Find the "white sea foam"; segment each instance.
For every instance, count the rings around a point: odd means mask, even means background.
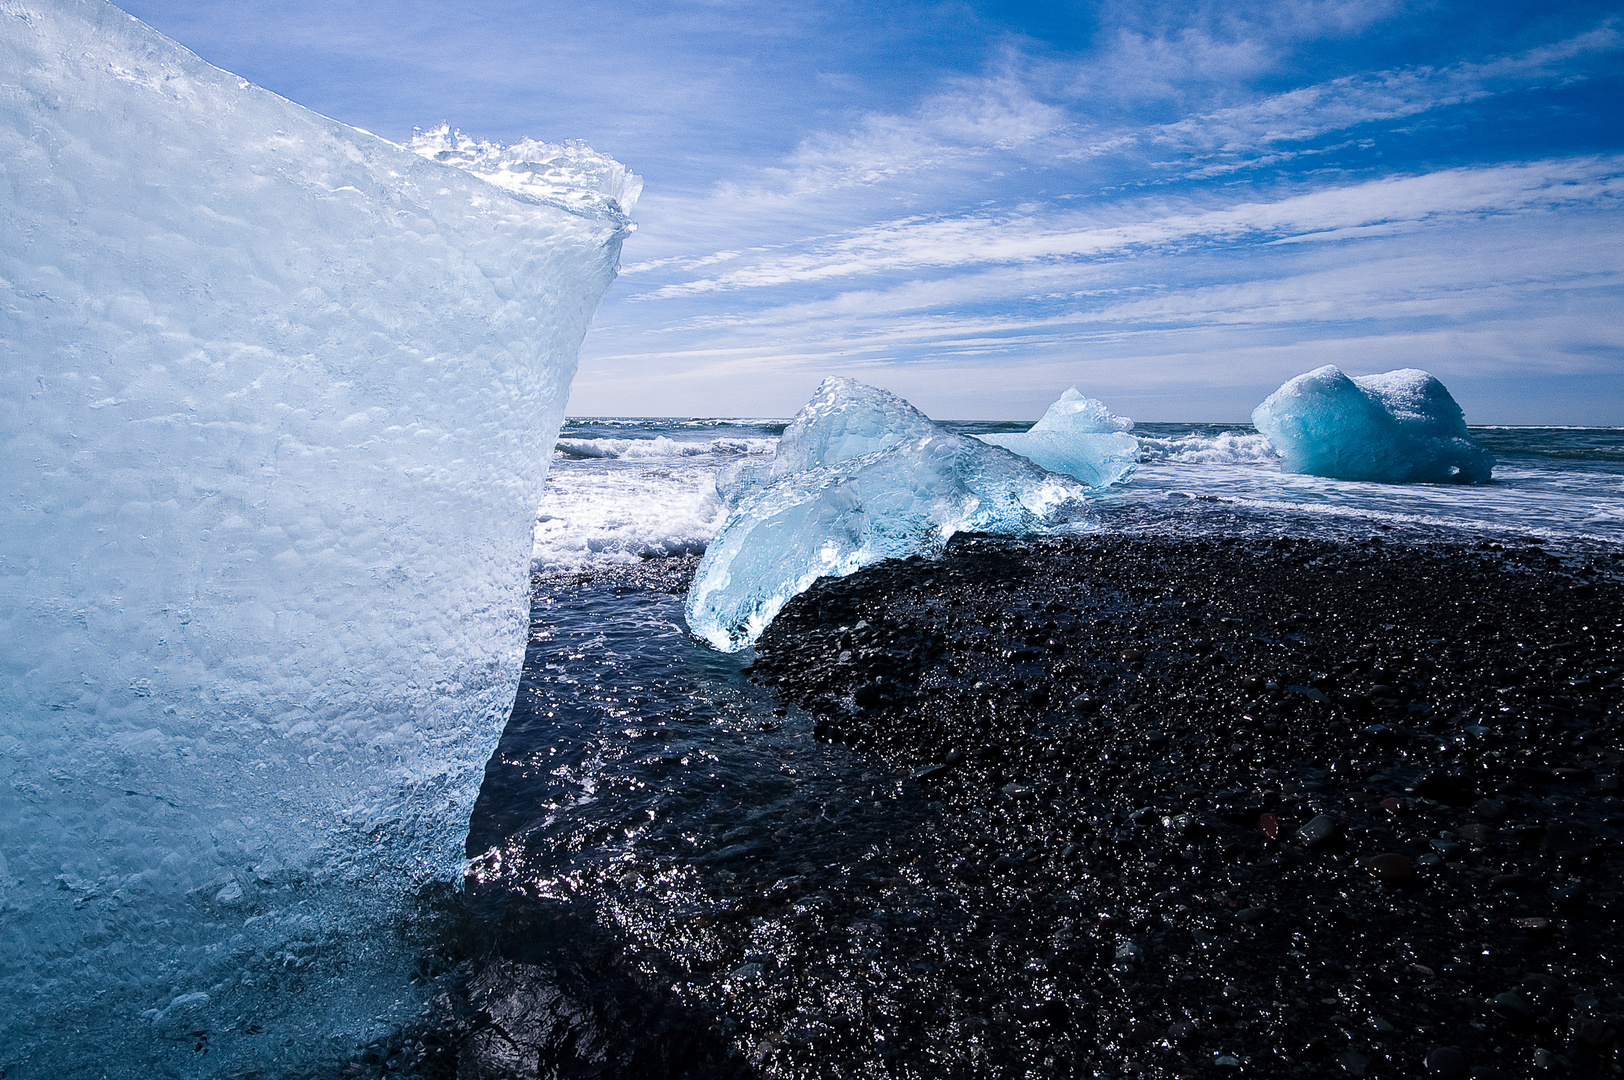
[[[576,417],[567,419],[562,430],[566,435],[591,428],[626,428],[660,432],[726,428],[745,429],[780,429],[788,422],[780,418],[738,418],[716,417],[665,418],[649,417]]]
[[[1140,466],[1132,481],[1102,494],[1102,506],[1165,506],[1169,493],[1210,496],[1251,512],[1317,514],[1358,531],[1385,523],[1450,524],[1473,528],[1616,538],[1624,533],[1624,492],[1615,472],[1616,445],[1602,437],[1542,442],[1499,468],[1490,485],[1393,485],[1284,474],[1268,439],[1255,431],[1213,425],[1139,424]],[[570,421],[565,430],[582,437],[561,439],[535,537],[534,565],[540,571],[570,571],[666,554],[703,551],[726,515],[714,488],[734,469],[766,471],[783,421],[594,419]]]
[[[676,468],[613,466],[607,460],[559,463],[546,485],[534,533],[533,568],[540,573],[568,572],[599,566],[629,563],[648,557],[702,552],[725,518],[725,509],[714,487],[719,463],[691,464],[704,459],[686,458],[675,461]]]
[[[702,552],[721,524],[726,511],[716,489],[717,476],[727,468],[755,460],[764,466],[773,459],[783,421],[762,420],[601,418],[571,420],[564,430],[577,436],[557,439],[552,473],[545,488],[534,534],[532,566],[539,573],[560,573],[633,562],[650,557]]]
[[[1624,537],[1624,496],[1615,477],[1588,470],[1555,470],[1518,465],[1498,467],[1494,482],[1480,485],[1432,484],[1403,485],[1368,481],[1349,481],[1281,472],[1275,463],[1171,461],[1142,465],[1131,486],[1108,499],[1114,505],[1151,504],[1172,493],[1206,496],[1255,511],[1313,515],[1344,521],[1356,531],[1360,522],[1456,527],[1496,534],[1507,532],[1547,536],[1618,540]]]
[[[561,438],[556,443],[556,451],[565,458],[650,459],[684,457],[713,456],[730,458],[748,455],[772,455],[778,440],[769,438],[721,438],[698,441],[677,440],[662,435],[651,438],[591,438],[587,439]]]
[[[1266,436],[1255,432],[1227,431],[1217,435],[1206,435],[1198,433],[1160,437],[1148,435],[1141,430],[1137,435],[1140,446],[1140,461],[1144,463],[1277,465],[1279,458]]]

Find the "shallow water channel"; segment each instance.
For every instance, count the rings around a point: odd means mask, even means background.
[[[922,883],[915,846],[938,847],[943,806],[927,789],[866,755],[813,739],[811,719],[748,681],[749,653],[722,655],[690,638],[681,616],[687,560],[661,560],[644,568],[538,581],[524,676],[513,716],[490,764],[469,832],[472,891],[504,894],[554,919],[555,930],[531,932],[533,972],[489,969],[472,996],[488,1010],[493,996],[557,992],[558,972],[601,973],[596,1002],[573,1001],[574,1016],[555,1031],[536,1030],[533,1016],[514,1042],[491,1037],[482,1052],[494,1069],[549,1043],[557,1055],[628,1069],[653,1058],[680,1075],[690,1057],[774,1072],[773,1062],[886,1057],[886,1029],[909,1011],[908,966],[974,922],[956,905],[927,912],[907,903]],[[605,988],[638,1001],[601,1001]]]

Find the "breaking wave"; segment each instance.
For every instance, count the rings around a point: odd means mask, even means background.
[[[720,438],[702,441],[678,441],[662,435],[651,439],[623,438],[559,439],[556,444],[556,452],[566,457],[585,459],[644,459],[710,456],[727,457],[773,454],[778,440],[769,438]]]
[[[1265,435],[1238,431],[1226,431],[1216,435],[1193,433],[1182,435],[1158,437],[1136,432],[1140,447],[1140,462],[1153,464],[1168,463],[1222,465],[1274,464],[1280,459]]]

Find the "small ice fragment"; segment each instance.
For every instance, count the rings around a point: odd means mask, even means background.
[[[1093,487],[1103,487],[1128,480],[1136,467],[1140,450],[1138,440],[1128,433],[1133,427],[1133,420],[1111,414],[1102,401],[1086,397],[1073,386],[1051,405],[1043,417],[1026,433],[990,434],[977,436],[987,443],[1003,447],[1052,471],[1076,478]]]
[[[735,651],[751,644],[788,600],[825,576],[845,576],[882,559],[938,554],[955,533],[967,531],[1005,535],[1095,528],[1085,504],[1089,489],[1072,478],[1053,474],[1003,449],[944,431],[899,397],[849,379],[827,379],[786,431],[769,477],[734,476],[718,488],[734,507],[701,561],[688,595],[685,614],[691,631],[720,650]]]
[[[1253,422],[1282,456],[1282,471],[1343,479],[1403,483],[1480,483],[1489,481],[1495,458],[1467,433],[1462,410],[1439,380],[1423,370],[1407,369],[1350,378],[1331,364],[1288,380],[1253,411]]]

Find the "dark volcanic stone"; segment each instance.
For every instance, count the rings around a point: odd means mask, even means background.
[[[1428,1076],[1468,1076],[1472,1057],[1530,1061],[1544,1022],[1516,986],[1528,970],[1583,970],[1591,983],[1615,985],[1606,952],[1624,945],[1606,905],[1619,907],[1620,809],[1583,798],[1622,766],[1617,654],[1624,654],[1624,591],[1611,564],[1587,597],[1556,589],[1564,563],[1508,563],[1498,551],[1457,546],[1103,536],[1084,540],[1011,543],[959,538],[942,559],[882,564],[845,579],[824,581],[789,604],[757,644],[756,676],[788,700],[816,711],[884,675],[899,691],[876,708],[873,750],[903,769],[940,763],[943,746],[976,747],[962,767],[931,783],[944,802],[944,833],[1005,846],[982,857],[983,875],[954,886],[991,936],[977,992],[1006,981],[1013,1001],[1057,918],[1079,927],[1062,951],[1047,946],[1040,976],[1057,997],[1087,1001],[1092,1042],[1073,1037],[1073,1075],[1194,1073],[1194,1038],[1245,1064],[1248,1076],[1346,1075],[1355,1054],[1371,1076],[1401,1076],[1389,1063],[1427,1061]],[[838,632],[863,617],[877,637],[873,661],[834,665]],[[885,641],[933,633],[931,657],[899,665]],[[1006,1041],[983,1066],[1017,1071],[1040,1059]],[[1209,1002],[1247,1001],[1245,1028],[1214,1018]],[[920,1017],[958,1009],[947,989],[920,997]],[[1347,1033],[1367,1027],[1383,1039],[1381,1054],[1349,1046]],[[1584,936],[1556,931],[1554,915],[1581,920]],[[993,859],[1035,850],[989,876]]]
[[[1173,1042],[1187,1045],[1195,1042],[1200,1038],[1200,1033],[1196,1024],[1188,1021],[1181,1021],[1170,1025],[1167,1034],[1169,1040]]]
[[[1415,875],[1415,864],[1413,860],[1396,853],[1381,853],[1364,860],[1364,864],[1377,879],[1386,884],[1401,884],[1410,881]]]
[[[1337,835],[1338,825],[1334,818],[1322,813],[1313,818],[1297,831],[1297,837],[1303,845],[1311,850],[1325,846]]]
[[[1466,778],[1439,772],[1431,772],[1420,778],[1412,790],[1416,796],[1455,806],[1466,806],[1475,801],[1478,796],[1474,785]]]
[[[940,559],[891,562],[818,584],[789,603],[758,643],[752,673],[802,729],[854,748],[863,779],[838,791],[797,753],[775,780],[789,790],[830,785],[802,818],[757,824],[749,791],[723,792],[732,824],[705,838],[672,829],[640,892],[620,855],[641,812],[564,853],[548,879],[507,883],[515,895],[572,884],[598,911],[539,951],[524,944],[540,930],[522,920],[496,947],[474,952],[446,1046],[480,1051],[465,1075],[617,1076],[752,1075],[789,1078],[1191,1077],[1456,1076],[1497,1061],[1518,1076],[1617,1076],[1624,945],[1624,810],[1601,781],[1623,771],[1624,561],[1589,557],[1583,596],[1569,588],[1577,556],[1544,557],[1451,543],[1347,543],[1279,536],[1141,537],[1118,535],[1021,543],[958,537]],[[612,854],[607,883],[591,878],[593,844]],[[618,926],[625,940],[592,946],[596,926]],[[725,779],[694,768],[693,788]],[[522,1034],[510,1049],[491,1025]]]
[[[1488,887],[1492,890],[1501,892],[1522,890],[1535,887],[1535,882],[1525,874],[1519,873],[1509,873],[1491,876],[1488,881]]]
[[[1425,1067],[1429,1075],[1434,1076],[1442,1080],[1467,1080],[1469,1071],[1467,1059],[1456,1047],[1440,1047],[1432,1050],[1425,1059]]]
[[[1577,913],[1583,910],[1588,897],[1586,888],[1583,882],[1576,881],[1553,887],[1548,894],[1552,904],[1560,910],[1571,913]]]
[[[1519,1023],[1527,1023],[1532,1021],[1534,1015],[1532,1007],[1515,992],[1504,992],[1494,996],[1491,1003],[1495,1013],[1504,1019]]]

